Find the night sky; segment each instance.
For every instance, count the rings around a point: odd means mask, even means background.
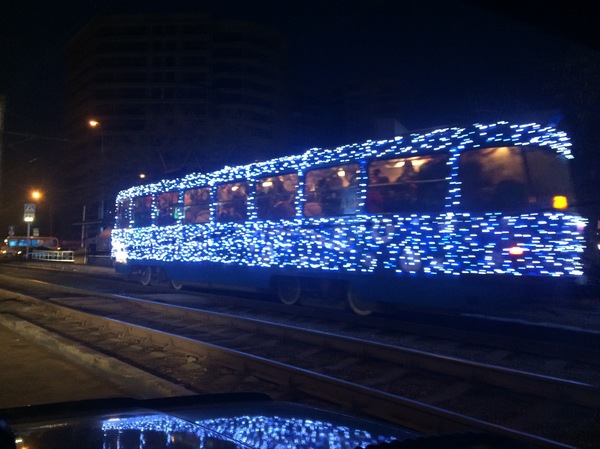
[[[433,126],[431,110],[442,110],[434,118],[450,122],[465,109],[478,103],[481,96],[490,97],[489,107],[502,115],[506,94],[516,95],[523,108],[553,107],[551,100],[533,97],[538,89],[534,87],[548,76],[548,64],[580,48],[575,41],[563,38],[566,26],[555,28],[553,33],[483,8],[476,2],[444,0],[438,1],[401,0],[347,1],[239,1],[227,0],[205,1],[106,1],[73,2],[12,2],[3,8],[0,20],[2,33],[0,91],[7,96],[7,131],[54,135],[59,117],[53,112],[61,104],[64,67],[63,45],[96,14],[150,12],[209,12],[218,18],[251,20],[282,30],[288,41],[292,69],[299,84],[328,88],[340,81],[398,76],[406,82],[409,106],[396,117],[410,127]]]
[[[390,78],[402,79],[406,99],[395,118],[410,129],[474,121],[509,118],[534,111],[569,111],[560,114],[572,114],[598,98],[599,46],[590,36],[590,29],[596,32],[597,21],[588,4],[585,11],[579,1],[569,2],[570,9],[543,10],[530,5],[547,5],[543,2],[509,2],[442,0],[437,1],[405,0],[291,0],[139,1],[83,1],[74,2],[11,2],[3,7],[0,16],[0,94],[6,95],[4,170],[19,170],[58,147],[63,134],[61,121],[65,59],[64,46],[75,33],[98,14],[117,13],[207,12],[220,19],[241,19],[261,23],[280,30],[288,41],[290,65],[297,85],[328,92],[348,81]],[[599,129],[597,106],[582,126],[586,129]],[[570,74],[564,70],[574,58],[584,59],[586,68],[575,67]],[[488,6],[507,4],[501,14]],[[587,136],[588,148],[600,142]],[[579,28],[572,26],[577,20],[584,24]],[[576,95],[584,105],[574,105]],[[12,195],[5,184],[3,195]],[[590,91],[590,79],[596,80]]]

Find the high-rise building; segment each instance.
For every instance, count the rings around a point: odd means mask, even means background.
[[[249,23],[213,20],[209,15],[177,15],[109,16],[97,18],[82,29],[67,45],[67,126],[69,146],[64,163],[67,168],[65,203],[73,206],[65,221],[81,221],[81,206],[87,206],[86,223],[97,222],[98,230],[110,223],[115,192],[138,182],[139,173],[146,173],[146,182],[187,172],[215,169],[225,164],[231,165],[274,156],[284,146],[287,73],[283,37],[275,31]],[[97,121],[94,129],[89,124],[90,119]]]

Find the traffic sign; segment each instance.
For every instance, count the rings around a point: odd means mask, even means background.
[[[27,222],[33,222],[35,217],[35,207],[36,205],[32,203],[26,203],[24,206],[24,221]]]

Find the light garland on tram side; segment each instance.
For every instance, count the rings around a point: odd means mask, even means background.
[[[257,219],[253,193],[248,196],[248,220],[240,223],[209,223],[194,225],[179,223],[173,226],[117,229],[113,230],[113,256],[127,260],[167,262],[212,262],[262,267],[286,267],[368,273],[372,273],[380,266],[400,273],[422,271],[428,274],[532,274],[554,276],[583,274],[580,257],[584,247],[583,230],[586,221],[576,215],[540,212],[508,217],[492,211],[476,216],[457,210],[461,199],[461,183],[458,179],[458,156],[463,149],[497,145],[547,146],[566,158],[572,158],[570,141],[564,132],[534,124],[516,125],[501,122],[491,125],[475,125],[470,128],[447,128],[380,141],[372,141],[329,149],[313,148],[302,154],[234,167],[226,167],[213,173],[188,175],[182,178],[134,187],[118,193],[117,202],[132,198],[244,180],[254,183],[261,177],[294,172],[299,174],[297,218],[277,222]],[[407,215],[354,215],[339,217],[302,218],[304,188],[303,173],[315,168],[361,162],[361,173],[365,172],[365,157],[373,160],[444,151],[449,153],[450,174],[447,179],[449,186],[443,211],[438,215],[415,214]],[[518,258],[498,253],[495,244],[510,235],[526,251]],[[367,178],[363,174],[358,177],[359,207],[365,206]],[[211,206],[211,217],[215,214],[214,202]],[[370,222],[370,229],[365,228],[365,222]],[[154,204],[153,215],[158,214]]]

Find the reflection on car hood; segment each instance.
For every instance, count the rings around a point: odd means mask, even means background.
[[[48,448],[75,449],[90,448],[107,449],[150,448],[154,449],[221,448],[355,448],[399,439],[414,438],[416,434],[396,427],[296,404],[272,401],[269,397],[258,394],[228,394],[148,400],[122,399],[89,401],[0,411],[0,415],[7,421],[15,437],[17,448]]]

